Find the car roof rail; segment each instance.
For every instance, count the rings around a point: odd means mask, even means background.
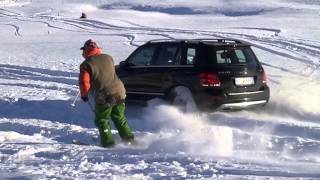
[[[237,39],[227,38],[210,38],[206,39],[196,39],[194,40],[198,40],[202,42],[214,42],[229,43],[237,43],[242,44],[243,42]]]
[[[186,40],[178,39],[152,39],[154,40],[149,40],[147,43],[164,42],[175,42],[184,41]]]
[[[154,39],[147,42],[148,43],[165,42],[209,42],[226,43],[236,43],[241,44],[245,43],[237,39],[225,38],[201,38],[199,39]]]

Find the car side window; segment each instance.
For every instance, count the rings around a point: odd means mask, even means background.
[[[242,48],[240,49],[225,49],[217,50],[216,53],[216,60],[217,64],[236,64],[251,63],[255,63],[254,58],[250,53],[249,49],[247,48]]]
[[[140,49],[129,58],[128,62],[134,65],[139,66],[144,66],[151,65],[152,60],[155,53],[156,47],[154,46],[147,46],[149,47],[142,48]]]
[[[238,49],[234,51],[236,52],[235,53],[238,58],[238,62],[241,63],[246,63],[246,58],[242,50]]]
[[[177,63],[178,60],[179,62],[179,57],[181,58],[181,52],[180,55],[179,54],[180,50],[177,54],[178,48],[178,46],[176,45],[165,45],[161,47],[159,54],[155,62],[156,65],[173,65]]]
[[[231,63],[231,61],[230,56],[227,56],[227,51],[225,50],[217,50],[216,53],[217,58],[217,62],[218,64],[222,64]]]
[[[187,60],[186,64],[188,65],[192,65],[195,64],[196,50],[196,49],[192,47],[188,47],[190,48],[187,48]]]

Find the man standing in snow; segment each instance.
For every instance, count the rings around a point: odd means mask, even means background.
[[[109,55],[103,54],[97,43],[90,39],[85,42],[84,46],[80,48],[83,52],[82,55],[85,59],[83,63],[80,66],[79,84],[81,97],[84,102],[88,102],[89,91],[93,92],[95,103],[95,124],[100,132],[101,145],[104,147],[114,146],[115,142],[112,136],[109,119],[111,118],[117,129],[122,140],[126,142],[130,142],[134,140],[134,136],[131,129],[128,124],[125,115],[125,100],[126,94],[124,86],[122,82],[115,73],[115,70],[113,58]]]

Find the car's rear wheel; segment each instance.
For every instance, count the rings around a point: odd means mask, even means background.
[[[192,112],[197,112],[198,110],[192,94],[192,93],[189,88],[182,86],[178,86],[171,90],[170,95],[172,104],[177,107],[177,108],[183,112],[191,113]]]

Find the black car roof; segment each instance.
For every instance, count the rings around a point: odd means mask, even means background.
[[[203,44],[220,46],[224,46],[228,45],[235,46],[233,45],[240,46],[246,46],[250,45],[246,43],[236,39],[233,39],[221,38],[219,39],[156,39],[148,41],[147,43],[180,43],[197,44],[201,43]]]

